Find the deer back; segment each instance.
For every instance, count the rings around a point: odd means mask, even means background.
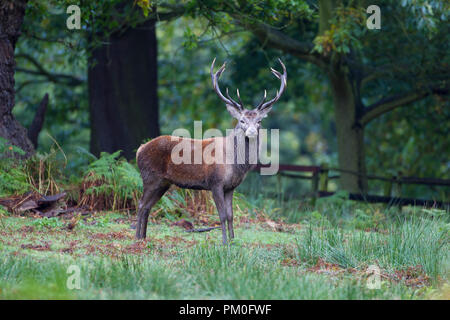
[[[216,145],[224,145],[225,138],[215,138],[199,140],[172,136],[160,136],[141,146],[137,152],[137,163],[143,179],[144,184],[148,181],[156,178],[163,179],[180,187],[196,189],[210,189],[217,181],[225,178],[227,170],[227,166],[223,163],[216,163],[209,157],[215,157],[217,151],[214,144],[217,141],[222,143]],[[172,156],[175,147],[179,148],[176,152],[179,157],[184,157],[183,150],[190,150],[191,153],[189,158],[191,161],[187,163],[174,163]],[[194,163],[196,153],[201,155],[200,163]],[[182,144],[187,144],[189,148],[180,148]],[[208,145],[212,152],[204,152]]]

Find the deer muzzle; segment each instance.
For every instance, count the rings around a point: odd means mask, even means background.
[[[251,126],[252,127],[250,127],[245,131],[245,135],[250,138],[255,138],[257,136],[258,132],[256,128]]]

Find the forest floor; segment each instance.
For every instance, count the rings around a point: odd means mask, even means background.
[[[235,220],[236,240],[229,246],[221,246],[221,230],[217,229],[203,233],[189,233],[166,218],[148,223],[148,238],[144,241],[135,241],[132,227],[136,217],[116,212],[101,212],[83,217],[42,218],[31,215],[4,215],[0,220],[0,299],[431,299],[450,299],[448,239],[448,224],[430,219],[416,219],[400,222],[391,228],[383,230],[362,230],[332,226],[325,223],[290,224],[260,216],[238,216]]]

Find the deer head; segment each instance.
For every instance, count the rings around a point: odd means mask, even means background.
[[[223,95],[219,87],[218,81],[221,75],[224,71],[226,67],[226,62],[221,66],[218,71],[214,73],[214,68],[215,60],[214,58],[210,70],[212,82],[214,90],[225,104],[227,109],[232,116],[238,120],[236,127],[236,129],[240,129],[244,131],[246,136],[250,138],[255,138],[258,134],[262,119],[265,118],[272,108],[273,104],[279,100],[287,85],[287,75],[286,68],[282,61],[278,59],[283,69],[283,74],[282,74],[271,67],[271,72],[282,82],[276,96],[272,99],[266,102],[267,92],[265,89],[263,100],[252,110],[245,109],[240,96],[239,89],[236,90],[239,102],[237,102],[230,97],[227,87],[226,89],[226,96]]]

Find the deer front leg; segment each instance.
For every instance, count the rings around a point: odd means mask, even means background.
[[[152,194],[149,190],[144,188],[144,191],[139,203],[137,218],[136,227],[136,236],[135,234],[136,239],[144,239],[146,236],[146,231],[144,227],[147,224],[149,212],[150,208],[148,208],[148,203],[150,199]]]
[[[212,195],[217,208],[220,220],[221,225],[222,233],[223,244],[226,245],[227,243],[226,224],[227,216],[227,212],[225,203],[224,194],[223,188],[219,187],[221,188],[215,188],[210,191],[212,191]]]
[[[228,231],[229,236],[230,240],[233,240],[234,238],[233,217],[233,207],[232,203],[234,190],[230,190],[226,192],[225,191],[224,197],[225,195],[225,202],[227,215]]]
[[[139,203],[139,207],[137,216],[138,216],[136,224],[136,236],[135,234],[136,239],[141,239],[145,238],[146,235],[143,232],[143,221],[146,220],[145,216],[147,216],[149,210],[145,209],[143,206],[142,199]]]

